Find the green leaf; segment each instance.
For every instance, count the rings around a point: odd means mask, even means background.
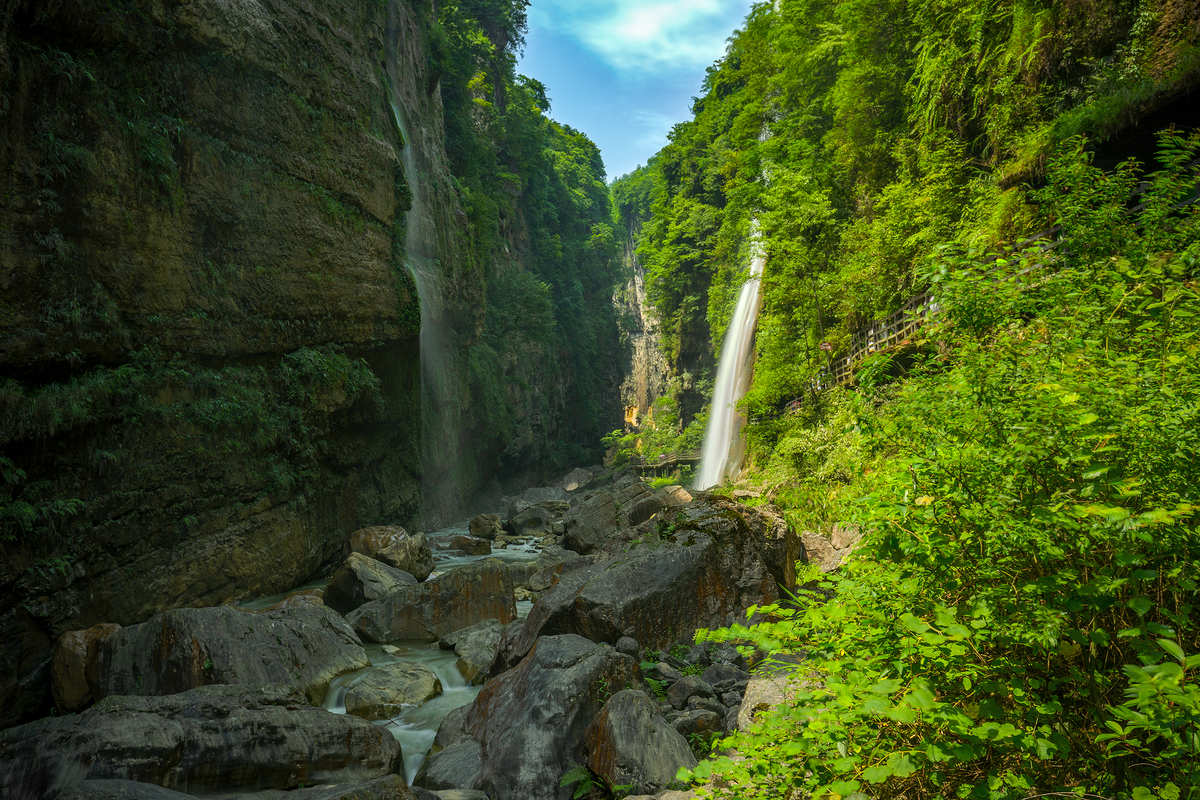
[[[877,765],[867,768],[863,773],[864,778],[871,783],[877,784],[882,783],[892,776],[893,772],[889,765],[885,764],[883,765]]]
[[[1133,789],[1132,794],[1133,800],[1157,800],[1156,795],[1149,789],[1143,786],[1138,786]]]
[[[858,791],[861,786],[860,782],[856,780],[849,780],[845,781],[837,781],[829,784],[828,789],[831,793],[844,797]]]
[[[1169,655],[1181,662],[1185,660],[1185,655],[1183,650],[1175,641],[1161,638],[1156,640],[1159,646]]]
[[[1176,784],[1169,782],[1159,789],[1159,796],[1164,800],[1179,800],[1181,794],[1180,789]]]
[[[1153,608],[1154,604],[1150,598],[1143,596],[1136,596],[1127,602],[1128,607],[1138,614],[1139,617],[1143,617]]]

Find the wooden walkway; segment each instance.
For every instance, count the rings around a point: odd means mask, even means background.
[[[928,291],[923,291],[909,300],[905,306],[885,319],[855,331],[848,351],[831,361],[810,384],[814,393],[851,382],[859,365],[872,354],[907,344],[916,332],[942,309],[935,299]],[[1046,255],[1062,244],[1058,236],[1060,229],[1057,225],[1017,243],[1010,251],[990,256],[986,261],[995,262],[1002,258],[1009,259],[1034,250]],[[1172,210],[1179,210],[1200,203],[1200,194],[1194,194],[1187,199],[1174,205]],[[1013,281],[1042,266],[1040,260],[1011,275],[1007,280]],[[786,411],[793,411],[803,404],[804,398],[797,398],[787,404]],[[1135,189],[1135,196],[1143,194],[1151,184],[1143,182]],[[1131,213],[1137,214],[1146,207],[1144,201],[1129,209]],[[1198,161],[1188,165],[1195,167]]]
[[[680,467],[689,466],[694,466],[700,462],[701,458],[700,453],[672,454],[661,458],[656,461],[649,462],[642,460],[635,461],[632,465],[641,477],[664,477],[675,473]]]

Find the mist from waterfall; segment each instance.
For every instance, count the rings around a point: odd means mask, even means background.
[[[427,184],[432,170],[421,167],[421,148],[407,119],[403,105],[393,89],[392,111],[404,141],[400,157],[411,200],[411,206],[406,216],[405,265],[412,276],[417,289],[421,319],[419,341],[421,385],[422,516],[425,525],[437,524],[461,502],[461,483],[458,400],[455,376],[451,368],[454,358],[451,326],[445,302],[445,290],[438,260],[438,233],[428,194]]]
[[[750,244],[750,274],[741,288],[734,314],[727,329],[718,366],[717,380],[704,441],[699,469],[694,484],[697,490],[706,490],[722,482],[740,466],[743,452],[741,433],[745,421],[737,406],[748,390],[752,370],[754,333],[761,300],[760,285],[766,258],[757,219],[751,221]]]

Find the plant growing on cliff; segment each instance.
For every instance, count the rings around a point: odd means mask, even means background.
[[[751,731],[727,741],[745,760],[716,759],[693,776],[718,775],[740,800],[800,796],[1019,798],[1050,795],[1132,798],[1200,796],[1199,728],[1200,606],[1200,460],[1200,368],[1196,321],[1200,319],[1200,214],[1184,201],[1199,183],[1200,136],[1168,135],[1163,141],[1160,170],[1144,175],[1132,164],[1105,174],[1074,147],[1053,160],[1040,201],[1061,224],[1059,247],[1002,263],[950,249],[932,263],[930,277],[946,310],[926,335],[938,343],[907,377],[850,409],[873,471],[852,477],[834,512],[868,532],[857,555],[838,573],[800,591],[795,606],[769,609],[775,621],[710,633],[709,638],[806,653],[792,698]],[[1136,199],[1130,194],[1144,177],[1147,191]]]

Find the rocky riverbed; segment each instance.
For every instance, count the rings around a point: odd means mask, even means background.
[[[576,471],[556,486],[532,489],[457,527],[422,535],[387,526],[358,530],[347,542],[344,561],[329,575],[290,593],[236,606],[171,610],[132,626],[103,625],[63,635],[54,654],[54,689],[58,715],[0,732],[0,795],[13,798],[180,798],[184,797],[411,798],[454,800],[563,800],[584,781],[598,788],[628,786],[635,796],[669,793],[678,767],[693,765],[715,737],[748,721],[762,696],[745,660],[731,647],[690,646],[694,630],[742,620],[748,606],[772,602],[793,586],[804,545],[777,514],[712,495],[693,497],[680,487],[653,490],[630,472]]]

